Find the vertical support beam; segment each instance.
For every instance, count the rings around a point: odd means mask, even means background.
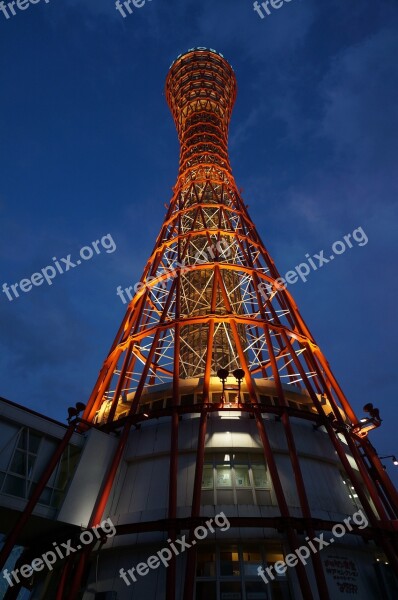
[[[63,600],[64,596],[65,589],[68,579],[71,567],[72,561],[74,559],[69,559],[67,563],[64,566],[62,571],[61,578],[59,582],[57,591],[56,600]]]
[[[200,510],[201,493],[204,459],[206,434],[207,426],[207,409],[203,406],[200,419],[196,463],[194,486],[192,504],[191,518],[199,516]],[[194,596],[195,570],[196,558],[196,545],[187,550],[185,582],[183,600],[192,600]],[[189,539],[192,540],[192,533],[193,525],[192,525]]]
[[[275,357],[271,337],[267,325],[263,326],[272,367],[274,378],[279,396],[284,406],[282,417],[282,421],[288,445],[289,454],[293,471],[301,509],[303,516],[307,522],[307,532],[312,538],[316,535],[311,523],[312,517],[300,464],[297,452],[289,416],[286,411],[287,403],[279,374],[278,367]],[[311,554],[311,559],[314,569],[318,590],[320,600],[329,600],[329,595],[322,563],[319,553]]]
[[[170,521],[175,520],[177,515],[177,494],[178,472],[178,447],[179,417],[177,407],[179,400],[179,368],[180,346],[180,326],[177,322],[175,329],[175,343],[174,360],[173,383],[173,405],[171,422],[170,459],[169,482],[169,507],[168,516]],[[174,554],[166,574],[166,600],[175,600],[176,592],[176,558]],[[176,530],[174,526],[169,532],[169,538],[174,542],[176,538]],[[179,288],[179,281],[177,285]]]
[[[177,410],[174,406],[173,408],[171,430],[170,464],[169,483],[169,510],[168,515],[170,520],[176,520],[177,504],[177,487],[178,465],[178,440],[179,418]],[[171,562],[169,564],[166,575],[166,600],[175,600],[176,590],[176,557],[173,555]],[[174,542],[176,538],[176,530],[174,526],[168,533],[170,539]]]
[[[270,471],[271,477],[279,508],[281,515],[286,521],[287,525],[286,527],[289,547],[293,553],[300,545],[297,535],[290,523],[290,513],[288,507],[271,447],[267,436],[259,407],[256,407],[254,412],[263,448],[266,463]],[[305,600],[314,600],[311,588],[304,565],[300,562],[297,566],[297,573],[301,591]]]

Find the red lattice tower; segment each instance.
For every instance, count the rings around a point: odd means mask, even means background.
[[[141,279],[142,288],[132,300],[90,399],[84,418],[91,421],[102,407],[101,418],[111,428],[119,415],[130,411],[118,421],[124,428],[124,441],[132,422],[169,413],[173,421],[170,467],[170,519],[176,515],[178,415],[185,411],[199,411],[202,417],[192,507],[192,519],[199,515],[200,495],[207,413],[212,410],[231,410],[231,403],[209,404],[209,395],[219,369],[243,369],[244,377],[240,395],[235,409],[251,411],[257,422],[282,517],[289,521],[290,515],[260,410],[256,380],[273,381],[280,404],[272,410],[282,419],[308,536],[315,533],[290,421],[292,416],[310,419],[326,428],[344,469],[352,481],[380,544],[397,568],[396,540],[391,541],[392,520],[397,518],[397,494],[367,437],[367,430],[380,424],[371,418],[366,426],[359,422],[304,321],[289,291],[279,284],[280,276],[251,219],[233,178],[228,155],[228,128],[236,93],[236,80],[232,68],[220,54],[207,49],[195,49],[179,57],[170,68],[166,83],[167,100],[174,118],[181,146],[178,180],[163,225]],[[180,406],[180,386],[194,377],[200,378],[202,389],[202,405]],[[159,411],[148,410],[146,400],[154,385],[170,383],[171,398],[169,406]],[[288,406],[284,383],[307,393],[309,405],[294,409]],[[93,523],[100,519],[117,465],[116,460],[107,485],[94,514]],[[185,599],[191,599],[193,586],[193,552],[187,568]],[[325,584],[319,559],[315,555],[314,564],[320,596],[325,597]],[[346,447],[341,438],[345,440],[358,466],[360,477],[355,473],[346,456]],[[302,590],[311,598],[304,569],[298,569]],[[287,528],[291,548],[297,547],[296,533],[293,527]],[[370,498],[376,508],[377,517],[368,502]]]
[[[251,219],[234,180],[228,156],[228,128],[236,93],[236,78],[228,62],[215,51],[197,48],[179,57],[171,66],[166,83],[167,100],[174,118],[181,146],[179,173],[172,198],[159,235],[142,275],[140,288],[128,306],[127,311],[89,400],[83,419],[107,431],[120,430],[119,444],[92,515],[90,526],[101,522],[131,428],[143,421],[161,416],[170,418],[170,453],[168,534],[174,538],[176,533],[179,418],[186,413],[197,413],[200,417],[191,517],[184,521],[184,528],[192,529],[199,518],[207,417],[213,411],[249,412],[256,423],[281,515],[271,520],[230,519],[233,526],[280,527],[285,531],[291,550],[299,547],[297,529],[313,537],[321,527],[311,512],[291,423],[292,418],[313,421],[315,428],[324,427],[366,513],[373,537],[386,554],[398,573],[396,528],[398,509],[397,494],[367,437],[367,431],[381,423],[373,417],[364,424],[358,420],[303,319],[289,291],[279,284],[280,276]],[[287,502],[263,418],[267,411],[281,420],[285,434],[302,516],[293,518]],[[187,554],[184,600],[193,598],[195,554],[194,547]],[[217,375],[220,369],[241,374],[242,380],[237,387],[226,380],[236,397],[228,399]],[[315,553],[312,557],[319,598],[329,598],[320,557]],[[300,563],[297,572],[303,596],[307,599],[314,598],[305,569]],[[167,599],[175,599],[176,566],[173,562],[167,572]],[[68,598],[75,598],[88,552],[81,557]],[[271,406],[262,405],[259,392],[266,385],[272,385],[277,401]],[[168,402],[160,407],[150,400],[159,385],[169,390]],[[287,385],[301,396],[301,402],[292,407],[287,398]],[[196,400],[181,402],[181,393],[194,389]],[[358,468],[354,470],[347,457],[347,447]],[[209,394],[220,389],[217,403]]]

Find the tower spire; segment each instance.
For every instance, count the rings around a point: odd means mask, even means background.
[[[146,396],[158,385],[165,385],[192,379],[191,386],[202,389],[202,400],[208,403],[210,388],[219,368],[244,370],[244,392],[251,403],[256,403],[259,389],[271,383],[278,388],[279,402],[285,404],[285,390],[301,391],[305,410],[320,412],[324,417],[331,413],[340,421],[357,422],[357,418],[334,379],[325,360],[298,311],[296,304],[283,283],[249,216],[232,174],[227,150],[228,128],[236,93],[236,78],[228,62],[215,51],[200,48],[187,51],[172,64],[166,80],[166,97],[175,121],[181,147],[179,173],[173,196],[158,239],[143,273],[140,289],[131,302],[88,405],[86,417],[110,421],[129,410],[131,414],[146,409]],[[322,397],[322,409],[316,408]]]

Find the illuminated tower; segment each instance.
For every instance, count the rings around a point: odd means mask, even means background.
[[[236,93],[236,76],[227,61],[215,51],[197,47],[178,57],[167,75],[166,96],[175,122],[181,146],[178,180],[159,235],[143,273],[139,289],[128,308],[82,417],[113,440],[100,492],[90,507],[86,525],[95,525],[108,515],[117,526],[118,535],[101,550],[98,565],[89,551],[72,558],[59,583],[58,597],[75,598],[79,589],[98,593],[113,592],[120,598],[167,600],[276,599],[344,599],[348,590],[362,600],[373,599],[394,586],[390,570],[398,571],[396,526],[398,505],[397,494],[366,435],[381,423],[376,409],[371,406],[368,420],[358,420],[284,284],[252,221],[232,175],[227,146],[228,128]],[[231,523],[229,531],[216,531],[172,560],[169,567],[155,570],[128,586],[119,578],[119,568],[129,569],[183,533],[192,542],[194,528],[223,511]],[[271,565],[315,537],[331,537],[332,528],[361,509],[369,525],[354,524],[341,540],[317,553],[265,582],[258,575],[257,567]],[[59,517],[73,522],[71,505],[89,502],[82,477],[76,486],[73,480]]]

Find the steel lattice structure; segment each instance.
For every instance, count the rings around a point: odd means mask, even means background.
[[[131,428],[148,419],[168,416],[171,420],[168,519],[161,525],[173,539],[182,527],[191,530],[201,519],[201,487],[208,413],[215,411],[249,412],[255,420],[278,503],[280,516],[272,519],[235,518],[230,521],[237,527],[275,526],[285,531],[291,550],[299,546],[297,530],[313,537],[319,529],[330,529],[333,524],[315,519],[311,511],[291,423],[293,417],[312,421],[315,427],[324,427],[369,519],[370,529],[355,534],[371,537],[384,551],[398,573],[396,525],[398,516],[398,496],[367,436],[368,431],[380,423],[370,418],[366,424],[359,421],[298,310],[290,292],[280,284],[280,276],[252,221],[233,177],[228,155],[228,127],[236,95],[236,78],[228,62],[215,51],[197,48],[179,57],[171,66],[166,83],[166,95],[176,126],[181,146],[178,178],[161,230],[142,275],[140,288],[130,303],[114,342],[101,370],[83,416],[87,428],[94,424],[105,431],[120,431],[119,444],[92,515],[91,525],[96,525],[102,519]],[[178,430],[180,417],[186,413],[197,413],[200,417],[191,517],[183,521],[177,519]],[[266,411],[282,421],[303,518],[293,517],[287,502],[263,418]],[[217,372],[220,368],[244,370],[244,379],[232,404],[222,392],[217,403],[209,395],[219,384]],[[296,567],[304,599],[329,598],[320,557],[315,554],[312,558],[318,596],[312,591],[304,566]],[[72,587],[64,589],[74,564],[67,565],[57,598],[76,598],[89,552],[85,551],[75,568]],[[184,600],[193,600],[195,547],[188,552],[185,580]],[[168,405],[158,409],[147,400],[161,384],[170,390]],[[167,600],[176,599],[176,569],[174,561],[167,573]],[[258,391],[271,384],[278,400],[273,406],[263,406]],[[181,403],[181,390],[190,390],[189,385],[201,390],[201,402]],[[131,524],[118,528],[118,534],[154,528],[160,524]],[[289,386],[300,395],[301,401],[293,408],[287,398]],[[358,467],[355,471],[346,456],[347,447]]]

